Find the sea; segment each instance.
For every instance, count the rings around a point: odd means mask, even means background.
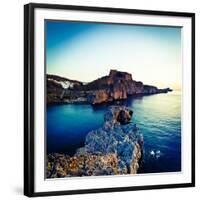
[[[107,103],[99,105],[79,104],[63,104],[47,106],[46,121],[47,124],[46,129],[46,150],[47,154],[52,153],[63,153],[72,156],[78,148],[83,147],[87,133],[102,126],[103,122],[103,116],[110,106],[115,105],[125,105],[131,107],[134,113],[133,112],[132,122],[135,123],[142,133],[144,137],[144,150],[138,173],[153,173],[176,172],[181,171],[181,91],[174,91],[166,94],[158,94],[143,96],[134,96],[122,101],[116,101],[111,103]]]

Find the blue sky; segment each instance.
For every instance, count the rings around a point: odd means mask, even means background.
[[[134,80],[139,80],[146,84],[156,85],[159,87],[167,87],[169,86],[175,89],[181,89],[181,64],[181,28],[175,27],[148,26],[134,25],[129,25],[93,23],[61,21],[46,21],[46,55],[47,73],[51,74],[55,74],[72,79],[88,82],[100,77],[108,74],[110,69],[115,69],[128,72],[132,74]]]

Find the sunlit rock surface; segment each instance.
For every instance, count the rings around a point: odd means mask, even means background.
[[[142,82],[133,80],[132,75],[128,73],[115,70],[110,70],[109,76],[105,76],[88,83],[83,83],[79,81],[71,80],[57,76],[51,75],[47,75],[47,103],[69,103],[86,102],[92,104],[97,104],[119,100],[127,99],[128,96],[137,95],[145,95],[161,93],[166,93],[172,91],[170,88],[160,89],[159,90],[156,86],[144,85]]]

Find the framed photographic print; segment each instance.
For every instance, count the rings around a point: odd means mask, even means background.
[[[129,9],[46,4],[29,4],[24,6],[24,194],[28,196],[39,196],[106,192],[183,187],[190,187],[195,185],[195,94],[195,13],[137,10]]]

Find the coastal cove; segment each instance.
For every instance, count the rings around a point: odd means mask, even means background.
[[[148,173],[171,172],[181,171],[181,93],[178,91],[174,91],[169,93],[163,93],[151,95],[130,97],[124,100],[117,101],[95,105],[83,103],[75,104],[55,104],[47,106],[47,117],[46,115],[47,127],[46,134],[47,154],[52,153],[60,153],[67,154],[71,156],[75,153],[78,148],[83,147],[87,133],[102,126],[105,112],[113,105],[123,105],[129,107],[133,110],[133,116],[131,121],[134,122],[141,131],[144,137],[144,152],[138,173]]]

